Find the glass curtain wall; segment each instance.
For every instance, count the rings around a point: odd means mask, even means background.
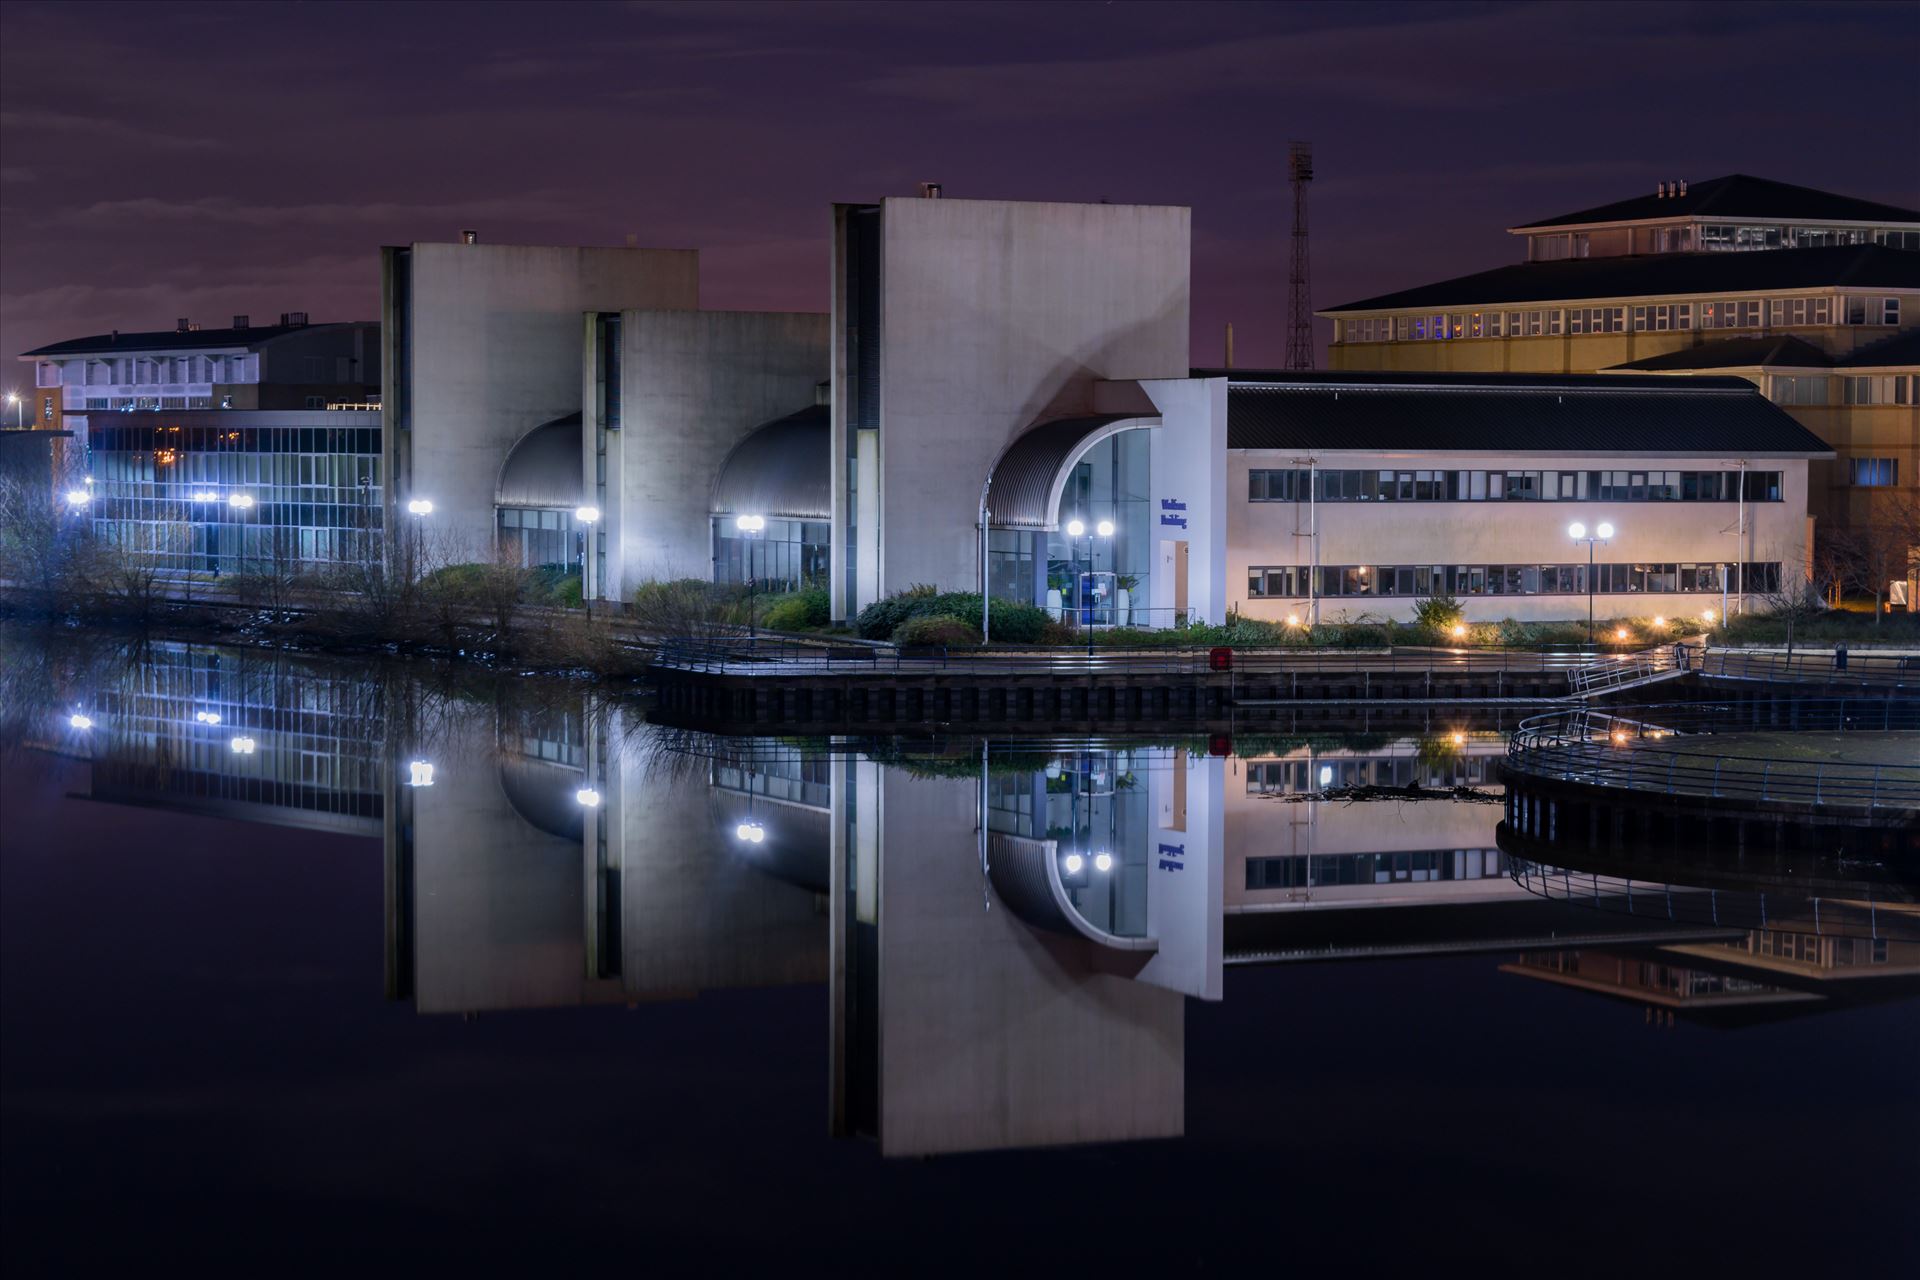
[[[498,508],[498,546],[516,556],[521,567],[558,566],[570,571],[579,568],[581,548],[572,510],[546,508]]]
[[[1037,840],[1054,840],[1061,863],[1061,880],[1076,911],[1092,925],[1121,936],[1145,936],[1150,822],[1148,776],[1152,769],[1169,767],[1171,753],[1095,751],[1064,754],[1040,770],[988,774],[988,829]]]
[[[1060,608],[1072,618],[1096,625],[1171,625],[1171,618],[1153,619],[1148,611],[1154,535],[1150,477],[1150,436],[1146,430],[1127,430],[1096,444],[1075,466],[1062,493],[1058,515],[1059,527],[1047,535],[1047,593],[1037,602]],[[1068,535],[1066,526],[1077,518],[1087,529],[1078,539]],[[1114,534],[1101,538],[1096,531],[1101,520],[1113,521]],[[1058,607],[1053,592],[1060,592]]]
[[[761,589],[795,589],[826,585],[830,560],[830,523],[823,521],[807,521],[767,517],[764,530],[748,537],[739,530],[732,515],[713,517],[714,551],[713,582],[742,584],[752,577]]]

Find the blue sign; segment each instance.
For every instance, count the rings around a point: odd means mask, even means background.
[[[1170,871],[1179,871],[1184,869],[1184,860],[1185,851],[1184,844],[1158,843],[1158,869]]]
[[[1161,499],[1161,509],[1164,511],[1187,511],[1187,506],[1184,501],[1172,499]]]
[[[1160,524],[1164,526],[1172,526],[1184,529],[1188,527],[1187,516],[1164,513],[1160,517]]]

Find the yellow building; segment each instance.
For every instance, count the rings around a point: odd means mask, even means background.
[[[1809,513],[1840,526],[1888,521],[1920,504],[1920,212],[1743,175],[1697,183],[1661,183],[1655,193],[1508,229],[1527,243],[1525,262],[1345,304],[1320,312],[1335,322],[1329,365],[1338,371],[1562,373],[1622,372],[1745,377],[1835,449],[1835,460],[1813,464]]]

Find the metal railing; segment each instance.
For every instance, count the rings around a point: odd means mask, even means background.
[[[1863,884],[1838,900],[1790,893],[1770,895],[1758,889],[1699,887],[1615,877],[1509,857],[1508,874],[1517,885],[1536,896],[1614,914],[1692,925],[1707,925],[1739,930],[1784,928],[1821,935],[1920,938],[1920,924],[1907,903],[1896,899],[1889,910],[1882,910],[1871,885]]]
[[[1774,755],[1733,755],[1676,744],[1676,739],[1758,732],[1828,733],[1920,731],[1920,702],[1887,698],[1801,701],[1784,707],[1769,703],[1682,704],[1611,713],[1582,709],[1555,712],[1524,719],[1508,741],[1507,767],[1510,772],[1599,787],[1616,787],[1668,795],[1783,802],[1884,811],[1920,809],[1920,763],[1874,763]],[[1920,761],[1919,736],[1909,759]]]
[[[1739,649],[1709,648],[1701,657],[1699,668],[1701,675],[1772,682],[1790,681],[1893,689],[1908,688],[1920,690],[1920,655],[1892,653],[1840,653],[1835,650],[1804,651],[1791,654]]]
[[[1685,672],[1692,667],[1695,655],[1688,645],[1677,643],[1600,659],[1568,671],[1569,690],[1577,696],[1585,696],[1651,680],[1662,675]]]

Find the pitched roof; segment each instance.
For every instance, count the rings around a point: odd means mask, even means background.
[[[109,333],[67,340],[24,352],[22,357],[34,357],[104,353],[124,354],[151,351],[185,351],[236,347],[251,348],[293,332],[322,330],[339,326],[335,324],[303,324],[299,325],[261,325],[241,329],[231,328]],[[372,322],[338,322],[342,324]]]
[[[1711,341],[1663,354],[1617,365],[1613,369],[1647,371],[1678,371],[1702,369],[1769,367],[1826,368],[1835,364],[1834,358],[1813,344],[1793,336],[1727,338]]]
[[[1919,211],[1743,174],[1734,174],[1688,185],[1686,194],[1662,196],[1652,193],[1522,225],[1515,230],[1686,217],[1708,217],[1913,223],[1920,222]]]
[[[1836,362],[1840,367],[1859,368],[1907,367],[1920,366],[1920,327],[1909,327],[1877,341],[1863,346]]]
[[[1612,454],[1642,457],[1687,455],[1829,457],[1830,448],[1742,378],[1675,378],[1633,374],[1568,376],[1487,375],[1263,374],[1233,371],[1228,400],[1228,448],[1239,449],[1330,450],[1405,453],[1438,452]]]
[[[1524,303],[1653,296],[1676,296],[1838,286],[1920,289],[1920,253],[1877,245],[1860,245],[1752,252],[1715,252],[1556,260],[1515,264],[1327,308],[1321,314],[1371,310]]]

